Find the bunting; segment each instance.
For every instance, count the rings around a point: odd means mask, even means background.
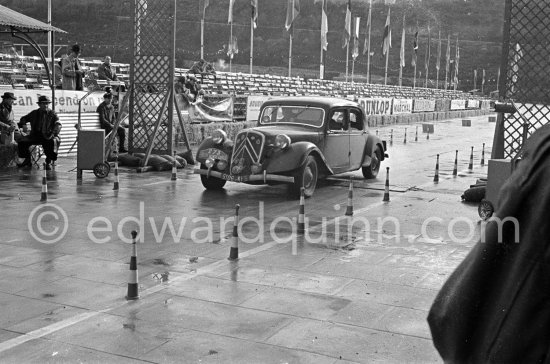
[[[329,0],[322,0],[322,8],[321,29],[321,46],[323,50],[327,51],[328,49],[328,37],[327,39],[328,27],[327,6],[327,1]]]
[[[291,27],[292,27],[293,23],[298,16],[300,11],[300,0],[288,0],[287,10],[287,14],[286,18],[285,27],[287,31],[290,31]]]
[[[228,23],[232,23],[233,21],[233,8],[235,0],[229,0],[229,6],[228,19]]]
[[[344,40],[342,48],[344,48],[349,45],[350,40],[351,36],[351,24],[352,20],[351,9],[351,0],[348,0],[348,4],[347,6],[345,19],[344,36]]]
[[[428,44],[426,49],[425,58],[425,69],[427,75],[429,71],[429,65],[431,54],[431,34],[430,27],[428,24]]]
[[[413,48],[412,57],[411,66],[416,67],[417,61],[417,52],[419,47],[418,44],[418,26],[417,28],[414,35],[413,42]]]
[[[441,55],[442,47],[441,36],[441,32],[439,29],[438,40],[437,58],[436,65],[436,69],[438,73],[440,70]]]
[[[458,37],[457,40],[456,47],[455,66],[455,73],[454,82],[456,86],[458,86],[459,78],[458,80],[459,65],[460,53],[458,41]]]
[[[251,17],[253,24],[254,29],[258,28],[257,27],[258,11],[258,0],[251,0]]]
[[[357,58],[359,54],[359,33],[360,17],[355,17],[354,25],[353,44],[353,48],[352,55],[353,59]]]
[[[486,84],[485,83],[485,79],[486,75],[485,70],[484,68],[482,71],[482,85]]]
[[[450,70],[451,50],[451,44],[450,35],[449,33],[447,42],[446,59],[446,76]]]
[[[388,13],[384,29],[383,43],[382,48],[382,54],[385,55],[390,50],[391,46],[391,35],[390,18],[390,14],[391,8],[388,8]]]
[[[405,29],[405,15],[403,18],[403,25],[401,41],[400,60],[400,66],[401,68],[405,67],[405,42],[406,38]]]
[[[366,29],[365,35],[366,34],[364,42],[363,55],[364,55],[368,52],[369,46],[369,38],[371,22],[371,13],[370,10],[367,18]]]

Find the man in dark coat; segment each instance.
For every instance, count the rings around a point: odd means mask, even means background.
[[[18,127],[25,128],[27,123],[30,123],[31,129],[30,134],[23,137],[18,141],[18,153],[20,158],[24,158],[23,163],[17,165],[19,167],[33,166],[31,165],[29,146],[34,145],[42,145],[46,158],[46,169],[51,170],[51,163],[57,160],[57,151],[60,144],[59,134],[61,130],[61,124],[56,113],[48,107],[51,102],[47,96],[39,96],[38,101],[39,109],[34,110],[21,118]]]
[[[118,78],[114,70],[112,69],[111,64],[111,58],[110,56],[106,56],[103,63],[97,68],[98,77],[100,80],[117,81],[118,81]]]
[[[550,243],[550,226],[549,222],[550,194],[550,125],[545,125],[533,134],[526,144],[518,166],[501,189],[495,215],[487,224],[481,240],[452,274],[439,293],[429,313],[428,320],[435,346],[446,363],[540,363],[550,361]]]
[[[105,130],[106,135],[114,129],[116,120],[115,110],[112,104],[112,100],[113,96],[110,92],[103,95],[104,101],[98,106],[96,111],[98,111],[101,128]],[[122,126],[118,126],[116,131],[119,139],[119,153],[127,153],[127,151],[124,146],[125,146],[125,131]]]
[[[7,137],[6,140],[11,141],[12,133],[17,132],[18,134],[18,129],[16,124],[14,120],[14,112],[12,107],[13,103],[16,99],[13,93],[9,92],[5,92],[2,96],[2,101],[0,104],[0,134]]]

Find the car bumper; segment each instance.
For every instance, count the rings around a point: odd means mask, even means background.
[[[233,182],[252,182],[263,181],[264,183],[271,182],[275,182],[294,183],[294,177],[272,174],[266,174],[268,173],[253,175],[233,175],[216,171],[204,169],[195,169],[193,174],[197,174],[214,177],[225,180]]]

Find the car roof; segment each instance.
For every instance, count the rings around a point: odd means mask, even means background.
[[[351,106],[358,107],[358,104],[355,102],[350,100],[339,98],[330,97],[314,96],[291,96],[289,97],[277,97],[268,99],[264,102],[263,106],[274,105],[294,105],[307,106],[327,108],[338,107],[347,107]]]

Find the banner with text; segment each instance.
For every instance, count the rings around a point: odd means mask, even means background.
[[[260,108],[263,103],[271,97],[268,96],[248,96],[247,98],[246,121],[257,121],[259,117]]]
[[[467,108],[470,109],[479,109],[480,107],[480,100],[474,100],[471,99],[467,100]]]
[[[451,100],[451,103],[450,110],[462,110],[466,109],[466,100]]]
[[[412,113],[413,104],[413,100],[411,99],[393,99],[392,114],[399,114]]]
[[[360,98],[358,101],[366,116],[373,115],[390,115],[392,110],[392,98]]]
[[[436,104],[436,100],[420,99],[415,99],[414,102],[413,112],[431,112],[435,111]]]

